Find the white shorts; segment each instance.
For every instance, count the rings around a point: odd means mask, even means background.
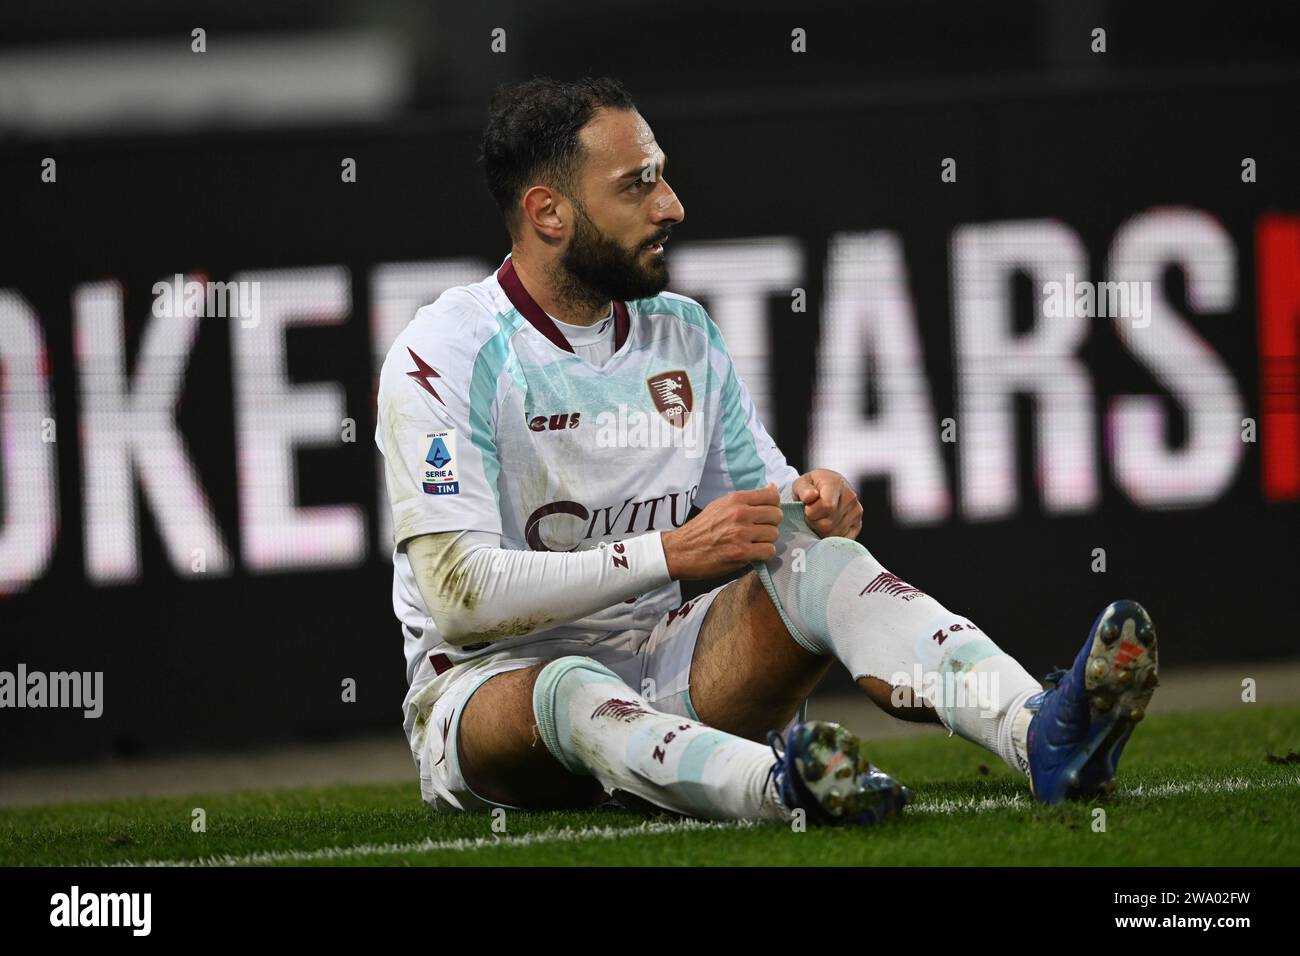
[[[519,809],[482,798],[472,792],[461,773],[458,756],[458,728],[465,706],[481,685],[496,675],[572,654],[589,657],[610,668],[618,677],[652,703],[655,710],[699,720],[689,697],[689,675],[699,630],[711,604],[725,584],[664,615],[651,631],[612,633],[608,641],[591,644],[541,643],[525,647],[529,656],[489,655],[460,664],[441,676],[445,679],[427,720],[418,724],[412,742],[419,767],[422,798],[436,810],[486,811],[498,806]]]

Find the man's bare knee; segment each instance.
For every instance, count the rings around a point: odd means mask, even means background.
[[[692,704],[703,721],[710,726],[753,740],[763,740],[767,732],[788,723],[829,667],[831,660],[811,654],[793,640],[757,574],[751,572],[724,588],[713,601],[702,624],[693,654],[689,679]]]
[[[494,676],[484,683],[470,698],[458,728],[458,749],[462,774],[473,792],[491,801],[536,809],[551,809],[591,806],[603,799],[603,789],[594,778],[572,774],[557,761],[540,738],[533,708],[533,690],[545,662]]]

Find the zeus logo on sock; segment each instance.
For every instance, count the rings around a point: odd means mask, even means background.
[[[425,458],[422,481],[423,491],[427,494],[440,495],[459,494],[459,484],[453,464],[456,460],[455,439],[455,430],[430,433],[425,436],[430,442]]]
[[[611,698],[598,706],[592,713],[590,719],[609,718],[629,723],[653,713],[634,702],[616,698]]]
[[[887,571],[881,571],[873,580],[859,592],[859,596],[869,593],[883,593],[898,597],[905,601],[910,601],[917,597],[923,597],[927,594],[919,589],[912,586],[894,574]]]

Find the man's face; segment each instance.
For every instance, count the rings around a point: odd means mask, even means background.
[[[580,133],[586,154],[578,179],[573,234],[561,258],[562,265],[577,279],[611,299],[624,300],[649,297],[659,293],[669,284],[664,244],[673,226],[684,219],[684,209],[663,177],[665,158],[645,120],[635,111],[601,109]]]

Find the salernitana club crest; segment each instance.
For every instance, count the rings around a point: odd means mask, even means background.
[[[693,407],[693,393],[687,373],[682,369],[658,374],[647,379],[647,385],[656,408],[669,424],[683,429]]]

